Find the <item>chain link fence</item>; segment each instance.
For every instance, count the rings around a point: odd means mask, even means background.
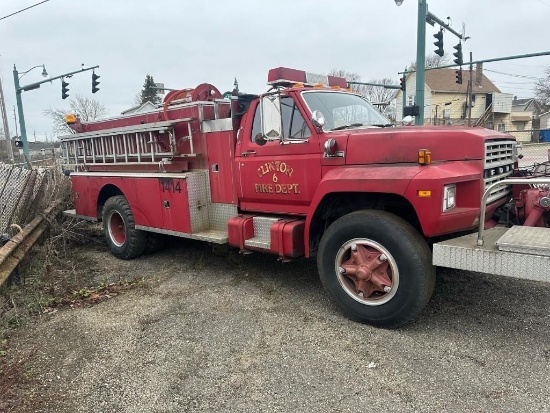
[[[44,167],[27,170],[20,166],[9,165],[0,163],[0,233],[10,233],[10,226],[16,224],[22,227],[28,223],[51,203],[55,200],[60,198],[64,199],[70,191],[70,180],[63,174],[58,166]]]
[[[519,131],[508,131],[505,132],[515,137],[519,145],[519,154],[523,156],[519,161],[519,167],[522,169],[535,169],[539,165],[544,164],[544,165],[548,164],[549,159],[550,141],[550,133],[546,130],[527,130]]]

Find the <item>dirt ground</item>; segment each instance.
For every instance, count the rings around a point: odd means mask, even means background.
[[[44,412],[244,412],[384,411],[407,412],[463,411],[537,412],[550,411],[550,285],[451,270],[439,270],[435,295],[418,320],[402,330],[382,330],[348,321],[328,299],[318,278],[314,262],[305,259],[283,264],[271,256],[258,254],[240,256],[235,250],[217,249],[199,242],[173,239],[166,250],[131,261],[120,261],[111,256],[103,243],[72,247],[65,261],[81,279],[89,279],[89,286],[106,286],[95,301],[79,301],[55,308],[48,307],[9,337],[8,354],[13,359],[29,356],[24,370],[28,381],[18,389],[19,400],[13,411]],[[128,288],[108,287],[113,282],[130,283]]]

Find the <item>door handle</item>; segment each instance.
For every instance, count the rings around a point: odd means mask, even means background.
[[[246,151],[241,153],[242,158],[243,157],[247,157],[249,155],[255,155],[257,151],[250,149]]]

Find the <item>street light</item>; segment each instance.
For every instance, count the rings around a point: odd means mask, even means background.
[[[18,111],[19,122],[20,126],[21,138],[22,143],[25,162],[30,169],[30,165],[27,163],[30,161],[30,157],[27,139],[26,129],[21,95],[22,91],[32,90],[40,87],[40,84],[33,84],[21,87],[19,81],[23,76],[31,71],[36,68],[41,67],[43,68],[42,75],[45,79],[48,75],[44,64],[35,66],[24,72],[20,73],[17,70],[15,64],[13,71],[14,82],[16,94],[16,100]]]
[[[47,77],[48,75],[44,65],[39,65],[32,68],[21,74],[19,74],[14,64],[13,76],[16,94],[16,99],[18,108],[19,120],[21,132],[21,139],[24,153],[26,158],[25,162],[30,169],[30,166],[27,161],[29,155],[25,124],[23,110],[21,95],[22,91],[30,91],[39,88],[42,84],[47,82],[52,83],[53,80],[62,79],[62,83],[64,78],[80,73],[98,68],[100,67],[98,65],[86,68],[82,64],[82,69],[51,77],[48,79],[21,86],[19,81],[23,75],[38,67],[43,67],[42,76]]]
[[[41,67],[43,68],[43,70],[41,74],[45,79],[48,75],[48,74],[46,70],[45,65],[37,65],[26,71],[21,73],[19,73],[19,80],[27,73],[31,71],[36,68]],[[15,66],[14,67],[15,69]]]

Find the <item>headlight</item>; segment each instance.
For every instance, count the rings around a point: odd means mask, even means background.
[[[455,183],[450,185],[445,185],[443,189],[443,200],[442,211],[444,212],[448,211],[452,209],[456,206],[456,187]]]
[[[512,158],[513,162],[517,162],[519,157],[519,150],[521,147],[521,145],[516,142],[514,142],[512,146]]]

